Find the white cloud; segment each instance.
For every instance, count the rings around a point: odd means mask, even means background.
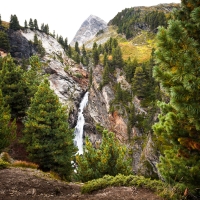
[[[6,21],[10,21],[10,16],[16,14],[20,22],[20,24],[24,26],[24,22],[26,19],[28,23],[30,18],[37,19],[40,28],[41,23],[48,24],[52,33],[54,29],[57,35],[61,35],[65,38],[67,37],[69,42],[71,41],[84,20],[88,18],[91,14],[95,15],[107,22],[113,18],[116,14],[125,8],[128,8],[136,6],[147,6],[156,5],[162,3],[180,3],[182,0],[142,0],[138,1],[130,0],[117,0],[113,1],[109,0],[97,0],[99,1],[91,0],[59,0],[55,1],[39,0],[30,1],[24,0],[6,0],[1,2],[0,8],[0,12],[2,20]]]

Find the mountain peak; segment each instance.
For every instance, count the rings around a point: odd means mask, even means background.
[[[107,28],[107,23],[103,20],[100,18],[96,16],[91,14],[82,24],[81,26],[77,32],[74,38],[69,45],[74,46],[76,41],[79,43],[79,46],[83,45],[83,44],[89,40],[90,40],[101,30],[105,30],[103,29]]]

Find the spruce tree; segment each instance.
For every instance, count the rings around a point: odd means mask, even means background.
[[[106,66],[104,68],[102,77],[103,83],[102,84],[103,86],[109,83],[109,67],[107,63]]]
[[[27,118],[25,124],[23,143],[27,145],[26,148],[28,153],[31,160],[39,165],[41,169],[45,170],[51,170],[59,174],[63,179],[69,179],[72,171],[72,166],[71,162],[72,156],[74,156],[76,152],[76,149],[73,142],[74,135],[73,134],[73,130],[69,128],[68,117],[66,113],[66,109],[60,104],[58,97],[54,93],[54,91],[50,89],[50,84],[46,78],[40,85],[33,99],[32,99],[30,107],[27,113]]]
[[[18,19],[16,15],[11,15],[10,21],[9,28],[15,31],[19,30],[20,29],[20,25]]]
[[[144,71],[142,67],[137,67],[135,71],[134,76],[132,80],[132,88],[133,92],[137,95],[138,98],[144,98],[145,96],[146,91],[146,87],[147,83],[146,82],[146,77]]]
[[[10,46],[8,36],[6,32],[2,31],[0,31],[0,48],[4,49],[5,51],[9,52],[10,48]]]
[[[0,15],[0,27],[2,25],[1,14]]]
[[[181,9],[174,14],[174,19],[170,21],[167,29],[163,28],[160,28],[157,36],[157,49],[155,53],[156,57],[157,65],[154,69],[154,77],[160,82],[162,90],[168,98],[168,101],[160,103],[161,113],[159,117],[159,122],[155,124],[153,128],[162,146],[166,145],[166,148],[161,149],[164,153],[160,160],[158,168],[165,181],[172,183],[182,183],[186,189],[188,187],[190,192],[198,193],[200,182],[200,121],[200,67],[200,45],[199,14],[200,12],[199,1],[183,0],[181,4]]]
[[[82,52],[83,57],[86,57],[86,53],[85,46],[83,43],[82,49],[81,53]]]
[[[117,47],[112,49],[112,64],[116,69],[116,67],[121,68],[123,67],[123,61],[122,54],[121,50],[119,46],[117,46]]]
[[[34,28],[34,26],[32,18],[30,18],[29,22],[29,26],[32,31]]]
[[[27,22],[25,19],[24,26],[26,29],[28,27]]]
[[[38,27],[37,19],[34,19],[34,26],[35,30],[36,30],[40,29]]]
[[[0,90],[0,152],[1,154],[2,150],[6,150],[4,149],[9,146],[10,142],[15,138],[16,134],[16,126],[15,119],[12,123],[11,120],[11,116],[9,106],[7,105],[6,104],[3,97],[1,89]]]
[[[28,89],[26,84],[24,80],[24,72],[20,66],[16,66],[14,62],[12,56],[11,58],[10,53],[8,56],[4,58],[2,66],[2,70],[0,72],[0,87],[2,91],[4,98],[5,102],[10,106],[11,112],[13,118],[18,117],[23,117],[27,108],[29,105],[28,101],[27,92]]]
[[[80,50],[78,42],[76,40],[75,47],[75,51],[79,54],[80,54]]]

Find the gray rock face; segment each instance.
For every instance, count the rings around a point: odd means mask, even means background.
[[[17,32],[22,41],[34,41],[34,35],[37,34],[38,39],[42,41],[42,45],[46,52],[43,58],[43,62],[47,65],[44,69],[45,73],[49,74],[50,87],[55,93],[59,98],[60,102],[67,107],[67,111],[69,115],[69,122],[71,127],[75,127],[77,119],[78,108],[82,98],[85,92],[87,91],[88,81],[87,82],[88,77],[87,73],[81,66],[77,64],[71,59],[67,57],[63,49],[56,39],[44,33],[37,31],[33,31],[29,29],[23,32],[21,31]],[[79,79],[74,75],[77,73],[81,74],[83,78]],[[26,55],[28,58],[31,54],[30,53]],[[67,71],[66,69],[67,66]]]
[[[28,58],[34,54],[36,53],[34,48],[32,44],[26,39],[28,38],[23,37],[22,33],[21,35],[21,30],[17,31],[9,30],[8,33],[9,40],[11,48],[11,49],[10,53],[12,57],[19,58]]]
[[[98,17],[93,15],[90,15],[82,24],[80,28],[77,32],[74,38],[69,45],[74,46],[76,41],[79,43],[79,46],[83,45],[83,44],[89,40],[90,40],[101,30],[103,30],[107,28],[107,23]]]

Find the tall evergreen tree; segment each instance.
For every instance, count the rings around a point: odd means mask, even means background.
[[[86,54],[85,45],[83,44],[81,52],[82,52],[83,57],[86,57]]]
[[[2,91],[2,93],[4,97],[5,102],[10,106],[12,117],[21,117],[25,115],[25,112],[28,106],[27,87],[23,77],[24,73],[20,66],[16,66],[10,54],[8,56],[4,58],[3,62],[2,69],[0,72],[0,87]]]
[[[20,29],[20,25],[18,19],[16,15],[11,15],[10,21],[9,28],[16,31]]]
[[[119,46],[115,47],[117,48],[113,48],[112,53],[112,65],[116,67],[121,68],[123,67],[123,61],[122,54],[121,50]]]
[[[92,56],[94,64],[95,65],[97,65],[99,62],[99,57],[98,48],[96,42],[94,42],[92,52]]]
[[[27,21],[25,19],[24,26],[26,29],[28,26]]]
[[[27,146],[27,152],[29,153],[30,159],[38,164],[44,170],[51,170],[59,174],[63,179],[69,179],[72,171],[72,166],[71,162],[72,156],[74,156],[76,152],[76,149],[73,142],[74,135],[73,134],[73,130],[69,128],[68,124],[67,119],[66,109],[59,102],[58,98],[50,88],[49,82],[46,78],[40,85],[34,97],[31,102],[31,105],[27,113],[27,118],[25,122],[24,136],[23,141]]]
[[[9,52],[10,48],[10,45],[7,33],[3,31],[0,31],[0,48],[4,49],[5,51]]]
[[[103,86],[109,83],[109,67],[107,63],[106,66],[104,68],[102,77],[103,81],[102,85],[103,83]]]
[[[1,14],[0,15],[0,27],[2,25]]]
[[[37,24],[37,19],[34,19],[34,26],[35,30],[39,30],[38,23]]]
[[[137,67],[135,71],[134,76],[132,80],[132,87],[133,91],[138,97],[139,98],[143,98],[145,97],[146,89],[146,85],[147,85],[146,81],[146,77],[142,67]]]
[[[1,88],[0,90],[0,152],[3,152],[1,151],[6,149],[5,148],[9,146],[10,143],[14,138],[16,134],[16,125],[15,121],[11,122],[11,116],[9,106],[7,106],[2,95]]]
[[[34,28],[34,24],[32,18],[30,18],[29,22],[29,26],[32,31]]]
[[[200,67],[200,45],[199,14],[200,12],[199,1],[187,0],[182,0],[180,11],[176,12],[173,20],[170,21],[167,29],[163,28],[159,28],[159,32],[157,38],[157,44],[156,57],[157,65],[154,69],[154,77],[160,82],[162,90],[169,97],[169,101],[160,103],[161,111],[158,123],[153,126],[154,130],[162,144],[167,146],[167,149],[164,149],[164,154],[161,158],[160,163],[158,167],[161,174],[166,181],[172,183],[180,183],[184,184],[184,188],[189,188],[190,192],[198,193],[200,182],[200,121]]]
[[[80,54],[80,50],[78,42],[76,40],[75,45],[75,51],[79,54]]]

